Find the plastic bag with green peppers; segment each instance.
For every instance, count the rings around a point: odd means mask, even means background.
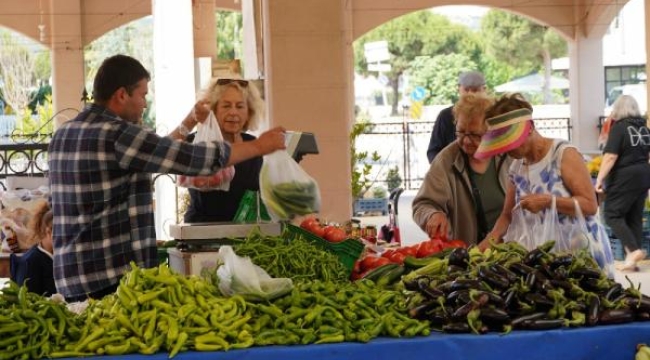
[[[219,250],[219,255],[223,263],[217,270],[217,275],[219,278],[219,289],[224,296],[240,295],[250,301],[268,301],[284,295],[290,292],[293,288],[293,283],[291,279],[287,278],[271,278],[268,273],[258,266],[252,263],[251,258],[237,256],[231,246],[222,246]]]
[[[314,179],[310,177],[286,151],[280,150],[264,157],[264,162],[260,174],[260,190],[262,199],[274,221],[287,220],[296,215],[303,215],[315,213],[320,210],[321,197],[318,185]]]

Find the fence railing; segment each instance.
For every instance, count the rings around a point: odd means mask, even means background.
[[[399,122],[375,123],[366,133],[359,135],[356,141],[357,151],[377,151],[381,159],[373,165],[372,179],[378,184],[386,184],[388,170],[397,166],[402,182],[401,187],[412,190],[419,189],[429,167],[426,153],[432,129],[436,121],[408,121]],[[9,176],[31,176],[40,177],[47,176],[47,148],[52,134],[43,132],[39,130],[32,134],[23,134],[13,131],[8,134],[0,134],[0,187],[6,190],[5,179]],[[572,127],[570,118],[546,118],[534,120],[537,129],[544,136],[571,140],[571,131]],[[154,176],[154,182],[160,176]]]
[[[426,154],[431,134],[435,121],[416,121],[408,120],[401,122],[374,123],[367,132],[358,136],[355,144],[358,151],[377,152],[381,159],[373,164],[371,179],[378,185],[385,185],[387,181],[387,174],[389,169],[397,167],[402,181],[401,187],[412,190],[419,189],[429,168],[429,164]],[[570,118],[542,118],[534,120],[536,128],[543,136],[571,140],[571,131],[572,127]]]

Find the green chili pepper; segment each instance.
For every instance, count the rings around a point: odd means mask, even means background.
[[[185,344],[188,338],[189,337],[187,333],[183,332],[181,332],[176,340],[173,347],[170,352],[169,357],[169,358],[173,358],[181,349]]]

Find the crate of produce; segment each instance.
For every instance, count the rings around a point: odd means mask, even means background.
[[[358,260],[365,247],[361,242],[355,239],[347,239],[338,243],[332,243],[302,228],[288,223],[285,228],[285,233],[290,239],[294,239],[300,237],[309,241],[320,248],[333,252],[348,271],[351,272],[354,267],[354,263]]]
[[[612,250],[612,254],[615,260],[624,260],[625,256],[625,253],[624,248],[622,244],[619,239],[611,237],[610,238],[610,243]]]

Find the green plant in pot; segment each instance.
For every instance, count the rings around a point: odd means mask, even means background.
[[[372,187],[376,180],[371,178],[371,173],[373,164],[379,161],[381,157],[379,155],[376,151],[370,153],[366,151],[358,152],[355,145],[358,136],[369,131],[374,125],[367,121],[358,121],[353,126],[350,134],[351,168],[351,185],[352,195],[354,199],[362,199],[368,190]]]

